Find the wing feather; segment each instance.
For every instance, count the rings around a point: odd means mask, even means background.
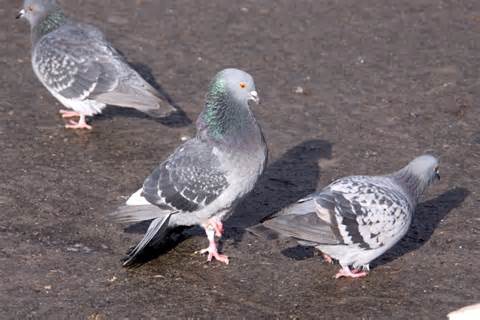
[[[42,38],[35,46],[33,56],[33,63],[37,74],[43,83],[50,89],[67,99],[83,100],[88,99],[107,104],[135,108],[146,113],[157,111],[164,105],[168,106],[167,113],[176,110],[171,106],[162,102],[158,91],[145,81],[106,40],[100,31],[90,26],[75,24],[69,24]]]
[[[183,212],[192,212],[203,208],[218,198],[229,185],[225,173],[220,168],[220,161],[214,153],[212,147],[196,139],[187,142],[180,147],[147,178],[144,183],[142,196],[152,203],[160,207]]]

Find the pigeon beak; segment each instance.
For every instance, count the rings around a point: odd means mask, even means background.
[[[21,9],[16,17],[16,19],[18,19],[22,18],[25,14],[25,10],[23,8],[22,11]]]
[[[258,96],[258,95],[257,91],[251,91],[250,94],[250,99],[248,100],[252,100],[256,103],[259,104],[260,100]]]

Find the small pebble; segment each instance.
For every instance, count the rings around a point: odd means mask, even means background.
[[[296,87],[295,92],[295,93],[300,94],[304,94],[304,92],[305,92],[303,87],[300,86]]]

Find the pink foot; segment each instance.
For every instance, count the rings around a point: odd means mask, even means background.
[[[209,247],[200,251],[201,254],[208,253],[208,260],[209,262],[213,260],[214,257],[217,260],[226,264],[229,264],[229,260],[227,256],[219,254],[215,240],[215,235],[221,237],[223,230],[223,224],[219,221],[215,219],[211,219],[204,227],[207,237],[209,241]]]
[[[215,258],[217,260],[228,265],[229,264],[229,260],[228,256],[220,254],[219,254],[215,244],[209,244],[211,245],[207,248],[200,251],[201,255],[202,254],[208,253],[208,256],[207,261],[210,262]]]
[[[322,252],[322,256],[325,261],[330,264],[334,263],[333,262],[333,259],[331,258],[332,257]]]
[[[62,119],[63,118],[80,117],[82,115],[79,113],[74,111],[68,110],[61,110],[58,112],[62,115]]]
[[[76,122],[71,120],[70,119],[69,124],[66,125],[65,128],[72,129],[85,129],[92,130],[92,127],[86,123],[85,117],[84,115],[80,115],[80,118],[78,122]]]
[[[347,267],[344,268],[343,268],[335,275],[335,279],[338,279],[342,277],[359,278],[364,277],[368,275],[368,272],[364,271],[356,270],[351,270]]]

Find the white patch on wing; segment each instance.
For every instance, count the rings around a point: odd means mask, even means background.
[[[317,209],[317,213],[320,219],[331,225],[332,223],[329,210],[322,207],[317,203],[315,201],[315,208]]]
[[[185,186],[180,193],[180,195],[184,198],[188,198],[185,196],[185,192],[187,188]]]
[[[83,100],[86,98],[93,92],[97,85],[97,82],[93,82],[89,89],[84,90],[81,96],[76,99]]]
[[[37,77],[42,83],[56,99],[66,107],[82,114],[86,116],[90,116],[101,113],[102,109],[106,108],[106,104],[94,101],[96,100],[86,99],[82,100],[78,99],[68,99],[62,96],[55,90],[51,86],[48,82],[43,75],[48,64],[39,64],[33,63],[33,69]],[[36,59],[35,54],[31,60]],[[89,90],[94,90],[94,88],[89,88]],[[73,83],[72,79],[69,85]],[[78,70],[74,70],[75,72]]]
[[[126,204],[128,206],[149,205],[152,204],[146,200],[141,194],[143,190],[143,188],[140,188],[139,190],[132,195],[130,197],[127,201]]]

